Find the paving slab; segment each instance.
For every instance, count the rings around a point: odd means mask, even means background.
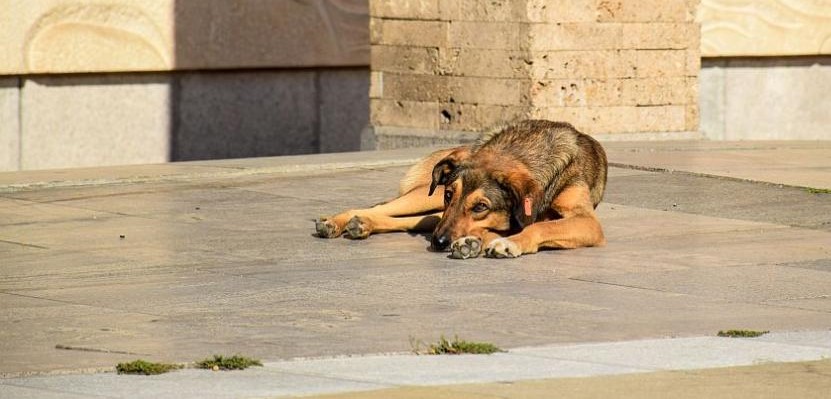
[[[797,345],[769,341],[715,337],[693,337],[688,338],[649,340],[623,342],[544,347],[514,349],[511,353],[522,354],[550,359],[562,359],[614,365],[623,365],[651,370],[684,370],[778,362],[791,362],[809,359],[822,359],[831,355],[831,347],[817,347]],[[829,336],[827,331],[822,335]]]
[[[621,365],[602,364],[598,362],[588,362],[549,358],[521,356],[510,352],[485,356],[477,355],[439,356],[371,356],[356,358],[341,358],[271,363],[265,364],[268,368],[305,374],[324,375],[346,380],[372,381],[381,384],[397,386],[406,385],[440,385],[452,383],[467,383],[493,381],[512,381],[545,378],[555,376],[578,376],[620,374],[648,371],[647,369]]]
[[[78,394],[74,394],[66,392],[34,388],[16,386],[12,385],[0,384],[0,391],[6,397],[20,399],[79,399],[93,397],[97,397],[93,396]],[[103,396],[96,396],[99,397],[105,397]]]
[[[619,165],[634,165],[639,167],[669,171],[678,171],[737,179],[814,188],[831,189],[831,141],[746,141],[742,142],[702,141],[670,141],[658,143],[638,142],[604,142],[610,162]]]
[[[696,215],[716,216],[725,218],[763,222],[796,227],[831,230],[831,202],[828,194],[813,193],[803,188],[776,185],[762,188],[759,184],[749,184],[744,181],[711,178],[698,175],[671,173],[644,173],[639,175],[610,178],[605,199],[607,203],[629,205],[666,212],[677,212]]]
[[[23,389],[29,389],[34,398],[41,392],[61,393],[70,397],[137,398],[246,398],[306,395],[333,392],[365,391],[393,387],[388,385],[292,373],[283,373],[271,368],[259,368],[238,372],[214,372],[202,370],[183,370],[168,374],[152,376],[118,375],[114,373],[102,373],[87,375],[64,375],[6,380],[0,381],[0,394],[11,394]]]
[[[713,268],[691,268],[684,270],[657,271],[650,273],[632,273],[597,276],[582,275],[577,279],[630,287],[634,287],[695,295],[701,297],[720,298],[735,302],[746,302],[755,303],[776,301],[784,305],[785,301],[793,300],[823,298],[831,297],[831,273],[806,269],[799,269],[770,265],[754,265]]]
[[[786,332],[775,332],[766,334],[756,338],[754,340],[762,342],[772,342],[793,345],[795,345],[822,348],[831,348],[831,335],[828,334],[828,331],[790,331]]]

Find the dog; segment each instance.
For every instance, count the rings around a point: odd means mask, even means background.
[[[543,120],[525,120],[484,135],[474,144],[433,152],[408,170],[401,182],[397,198],[367,209],[351,210],[315,221],[318,237],[331,238],[345,234],[347,238],[362,239],[372,234],[397,231],[432,232],[431,249],[435,251],[449,251],[452,258],[466,259],[482,255],[495,258],[512,258],[534,253],[544,248],[564,249],[605,245],[605,238],[595,210],[604,195],[608,169],[605,151],[595,139],[580,132],[568,123]]]

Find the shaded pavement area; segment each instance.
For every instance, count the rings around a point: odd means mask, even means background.
[[[217,353],[239,353],[268,360],[410,351],[412,339],[434,341],[441,335],[491,342],[505,348],[714,335],[720,329],[743,328],[777,332],[831,330],[831,194],[822,192],[831,188],[831,143],[779,142],[739,143],[685,142],[605,143],[612,163],[606,197],[598,210],[609,244],[603,248],[542,252],[512,260],[485,259],[457,260],[429,251],[426,237],[404,233],[372,236],[362,241],[314,238],[314,218],[393,197],[407,164],[430,151],[421,149],[358,153],[0,174],[0,375],[0,386],[20,376],[111,369],[118,362],[139,358],[187,363]]]

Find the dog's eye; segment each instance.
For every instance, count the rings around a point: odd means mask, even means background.
[[[481,202],[477,204],[472,208],[473,212],[480,213],[485,211],[489,209],[488,208],[487,204]]]
[[[449,190],[445,190],[444,195],[444,200],[445,204],[449,204],[451,201],[453,196],[453,192]]]

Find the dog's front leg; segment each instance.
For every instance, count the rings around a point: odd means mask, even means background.
[[[605,239],[599,222],[593,214],[571,216],[565,219],[540,222],[529,225],[519,233],[508,237],[494,239],[485,249],[485,256],[499,258],[514,258],[524,254],[535,253],[542,248],[553,248],[568,249],[593,246],[600,246],[605,244]]]
[[[584,185],[574,185],[563,190],[552,202],[552,209],[564,218],[557,220],[541,221],[528,225],[520,232],[511,236],[494,240],[485,248],[486,256],[498,258],[514,258],[524,254],[535,253],[541,248],[559,248],[563,249],[605,245],[605,239],[602,229],[594,211],[588,187]]]

